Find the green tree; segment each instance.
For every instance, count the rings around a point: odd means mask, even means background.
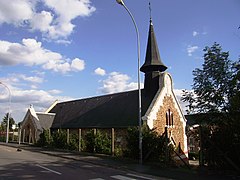
[[[236,164],[240,164],[240,156],[239,152],[240,146],[240,133],[239,129],[240,127],[239,123],[240,103],[240,78],[239,80],[240,72],[240,61],[233,62],[229,58],[229,52],[224,52],[219,44],[214,43],[212,47],[204,47],[204,62],[201,68],[196,68],[193,72],[193,86],[191,91],[185,91],[182,100],[188,102],[188,113],[202,113],[203,117],[199,122],[201,125],[201,121],[205,121],[204,127],[206,131],[202,132],[203,148],[206,152],[205,157],[208,164],[220,169],[227,169],[231,167],[237,170]]]
[[[193,72],[194,77],[193,82],[194,82],[192,87],[193,91],[184,91],[183,100],[189,102],[188,109],[189,107],[189,113],[196,112],[206,113],[207,112],[219,112],[226,111],[227,107],[229,107],[229,100],[231,93],[230,82],[233,76],[232,66],[232,62],[229,58],[229,52],[223,52],[221,46],[215,42],[212,47],[205,47],[203,51],[205,52],[204,57],[204,62],[201,69],[197,67]]]
[[[239,113],[240,111],[240,58],[239,61],[234,63],[233,64],[233,77],[231,81],[230,82],[230,86],[231,92],[230,96],[229,111],[235,113]]]
[[[1,125],[1,129],[2,131],[6,131],[7,127],[7,124],[9,113],[6,113],[2,120]],[[12,130],[12,125],[15,124],[15,120],[10,116],[9,119],[9,129]]]
[[[50,147],[52,145],[53,141],[51,135],[50,137],[49,129],[45,130],[45,128],[42,133],[41,132],[40,137],[36,144],[37,146],[44,147]]]

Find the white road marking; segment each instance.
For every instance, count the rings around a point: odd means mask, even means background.
[[[52,170],[43,166],[37,164],[36,166],[37,166],[48,171],[52,172],[56,174],[61,175],[62,173]]]
[[[139,175],[128,173],[127,175],[135,177],[144,179],[149,180],[157,180],[152,178]]]
[[[114,175],[116,176],[112,176],[110,177],[116,179],[121,180],[137,180],[135,179],[124,176],[120,175]]]

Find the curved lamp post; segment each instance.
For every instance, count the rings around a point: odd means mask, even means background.
[[[136,31],[137,38],[137,42],[138,58],[138,93],[139,109],[138,113],[139,127],[139,163],[142,164],[142,127],[141,110],[141,97],[140,80],[140,41],[138,28],[134,18],[132,14],[124,3],[124,1],[122,0],[116,0],[118,4],[122,5],[126,10],[130,16],[132,20]]]
[[[7,125],[7,130],[6,139],[6,143],[8,143],[9,137],[9,126],[10,112],[11,97],[11,92],[7,85],[3,84],[5,83],[0,82],[1,86],[2,85],[8,90],[9,94],[9,105],[8,110]]]

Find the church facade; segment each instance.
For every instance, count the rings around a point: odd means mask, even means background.
[[[141,68],[141,71],[145,73],[145,77],[144,90],[145,96],[153,96],[152,101],[142,119],[147,122],[150,129],[154,128],[157,133],[161,135],[166,132],[169,139],[174,146],[180,146],[184,153],[187,154],[187,139],[185,131],[186,124],[186,120],[182,111],[179,103],[174,93],[173,88],[173,81],[171,75],[165,71],[167,68],[162,62],[160,57],[152,22],[150,19],[150,24],[149,31],[147,48],[145,62]]]

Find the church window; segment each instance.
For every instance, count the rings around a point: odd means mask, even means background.
[[[166,126],[170,125],[167,123],[169,122],[168,119],[168,112],[166,112]]]
[[[173,114],[169,108],[168,111],[166,113],[166,126],[173,126]]]

